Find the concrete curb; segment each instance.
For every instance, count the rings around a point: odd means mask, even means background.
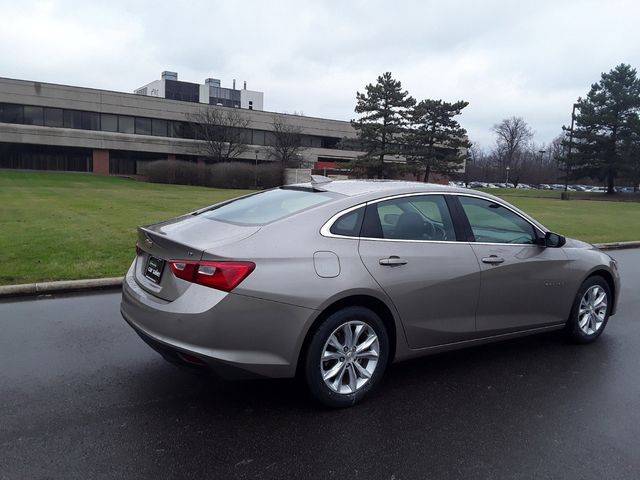
[[[112,278],[94,279],[63,281],[59,281],[14,285],[0,286],[0,299],[14,297],[26,296],[83,291],[87,290],[91,291],[120,288],[124,277],[114,277]]]
[[[92,291],[121,288],[123,277],[114,277],[110,278],[79,280],[46,282],[38,283],[15,285],[0,286],[0,299],[24,296],[31,296],[38,295],[84,291]],[[594,244],[598,248],[604,250],[626,249],[633,248],[640,248],[640,241],[630,241],[628,242],[618,242]]]
[[[604,250],[624,249],[631,248],[640,248],[640,241],[629,241],[625,242],[619,242],[607,243],[593,244],[598,248]]]

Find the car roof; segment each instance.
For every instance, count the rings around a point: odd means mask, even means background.
[[[337,180],[318,183],[305,183],[288,186],[322,191],[334,192],[359,201],[369,201],[382,196],[403,195],[401,194],[438,192],[445,193],[456,193],[482,197],[500,204],[507,205],[513,210],[517,212],[542,229],[548,230],[545,226],[525,212],[519,209],[503,199],[488,193],[472,189],[439,184],[418,182],[380,179],[368,179],[366,180]]]
[[[369,180],[337,180],[324,183],[307,183],[292,185],[296,187],[311,188],[323,191],[333,192],[352,197],[374,194],[390,195],[407,193],[434,192],[468,192],[468,189],[438,184],[407,181],[391,180]]]

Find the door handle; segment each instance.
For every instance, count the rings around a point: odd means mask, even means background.
[[[504,258],[496,256],[497,255],[490,255],[492,256],[482,258],[482,262],[484,263],[491,264],[499,264],[505,262]]]
[[[379,264],[385,266],[399,266],[407,264],[407,261],[397,256],[392,255],[390,257],[382,259],[379,260]]]

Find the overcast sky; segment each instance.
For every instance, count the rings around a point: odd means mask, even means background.
[[[265,109],[347,120],[354,118],[355,93],[385,71],[390,71],[414,97],[470,101],[459,122],[469,131],[471,140],[487,147],[493,143],[492,125],[510,115],[522,116],[536,132],[536,142],[547,142],[560,133],[562,124],[569,124],[572,101],[585,94],[602,73],[623,62],[640,67],[639,3],[631,1],[452,1],[301,1],[161,1],[51,1],[0,0],[0,76],[129,92],[159,77],[162,70],[178,71],[180,80],[202,83],[205,77],[221,78],[223,86],[230,87],[233,78],[265,93]]]

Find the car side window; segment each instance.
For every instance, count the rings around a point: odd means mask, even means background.
[[[361,207],[348,213],[347,213],[338,218],[330,227],[330,232],[335,235],[358,237],[359,236],[364,214],[365,207]]]
[[[537,236],[533,225],[512,211],[497,203],[487,200],[473,197],[459,196],[459,200],[470,224],[476,242],[515,244],[537,244]]]
[[[379,202],[368,205],[363,226],[361,237],[409,240],[454,241],[456,240],[453,224],[445,199],[442,195],[424,195],[403,197]]]

